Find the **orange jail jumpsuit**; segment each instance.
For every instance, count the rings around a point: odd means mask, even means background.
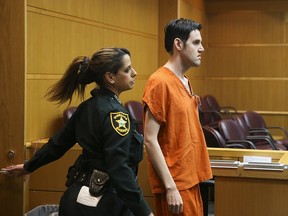
[[[144,108],[147,106],[156,120],[161,126],[158,135],[158,141],[166,161],[166,163],[181,195],[184,206],[184,213],[180,215],[194,216],[203,215],[203,207],[198,183],[212,178],[212,173],[206,144],[199,119],[198,106],[198,96],[190,94],[177,76],[167,68],[162,67],[150,76],[147,82],[142,100]],[[148,156],[149,177],[155,199],[156,216],[164,215],[162,216],[173,215],[168,212],[166,200],[165,189],[157,173],[153,167]],[[189,81],[191,92],[193,92],[191,86]]]

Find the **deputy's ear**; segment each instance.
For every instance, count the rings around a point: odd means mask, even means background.
[[[108,82],[108,83],[113,84],[115,83],[114,76],[114,74],[110,72],[106,72],[104,76],[105,78]]]
[[[174,40],[174,44],[177,50],[181,50],[183,47],[183,43],[181,39],[179,38],[175,38]]]

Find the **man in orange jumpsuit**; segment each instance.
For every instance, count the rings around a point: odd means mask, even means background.
[[[170,58],[165,65],[161,67],[154,73],[150,77],[147,82],[143,98],[144,114],[144,141],[149,158],[149,166],[150,180],[155,200],[156,214],[158,216],[180,215],[187,216],[203,216],[203,206],[199,186],[200,182],[212,178],[212,174],[205,140],[199,120],[198,106],[199,104],[199,97],[193,93],[192,88],[188,79],[184,74],[189,68],[199,66],[201,62],[201,54],[204,50],[200,31],[202,25],[192,20],[180,18],[169,22],[165,28],[165,49],[170,54]]]

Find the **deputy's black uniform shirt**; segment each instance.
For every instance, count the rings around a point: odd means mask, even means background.
[[[82,153],[82,168],[89,170],[97,169],[105,171],[109,174],[112,184],[115,188],[119,196],[135,215],[139,216],[143,215],[147,216],[151,211],[144,198],[141,190],[135,181],[135,171],[138,164],[142,158],[142,152],[143,146],[140,139],[131,123],[131,120],[127,111],[120,103],[117,96],[109,90],[92,90],[92,97],[79,105],[76,111],[67,123],[64,128],[49,140],[33,157],[33,158],[24,164],[24,169],[31,172],[42,166],[60,158],[66,152],[77,142],[83,148]]]

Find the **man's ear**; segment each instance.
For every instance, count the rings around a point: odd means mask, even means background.
[[[115,83],[114,76],[114,74],[110,72],[106,72],[104,76],[105,78],[108,82],[108,83],[113,84]]]
[[[174,41],[174,45],[175,47],[178,51],[182,49],[183,47],[183,43],[181,39],[179,38],[175,38]]]

